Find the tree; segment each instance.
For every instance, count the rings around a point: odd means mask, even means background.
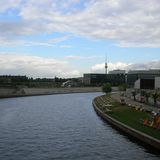
[[[148,103],[149,98],[151,94],[152,93],[148,92],[144,91],[144,95],[146,99],[146,103]]]
[[[109,94],[112,90],[111,85],[110,83],[107,83],[102,86],[102,91],[107,94],[108,92]]]
[[[132,95],[134,98],[135,101],[136,99],[136,92],[134,91],[132,91]]]
[[[152,97],[154,101],[154,105],[156,106],[157,102],[157,100],[160,95],[157,91],[156,91],[152,93]]]
[[[126,91],[127,87],[128,87],[127,84],[124,83],[124,84],[119,85],[118,87],[120,91]]]

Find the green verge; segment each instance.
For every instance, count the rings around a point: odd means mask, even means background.
[[[160,140],[160,131],[156,130],[149,126],[144,126],[142,120],[144,120],[146,118],[151,119],[152,117],[152,115],[148,113],[140,111],[138,111],[133,108],[129,107],[125,105],[122,105],[118,102],[112,99],[111,97],[107,96],[100,96],[102,97],[97,97],[95,100],[96,105],[98,106],[100,110],[101,110],[106,114],[119,121],[135,129],[153,137]],[[113,105],[110,107],[106,107],[112,112],[108,112],[104,106],[106,104],[108,104],[109,103]]]

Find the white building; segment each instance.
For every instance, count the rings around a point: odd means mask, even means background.
[[[160,89],[160,77],[155,77],[155,89]]]
[[[147,78],[148,80],[148,83],[146,80],[146,82],[145,86],[150,85],[149,79],[155,80],[155,77],[160,77],[160,69],[152,69],[148,70],[132,70],[128,71],[127,76],[127,84],[130,86],[134,86],[135,81],[139,79],[147,80]],[[155,88],[153,83],[154,83],[152,80],[151,84],[152,82],[152,88]],[[145,82],[143,81],[142,83],[144,84]]]
[[[156,77],[152,79],[143,79],[139,78],[139,79],[135,81],[134,86],[135,89],[160,89],[160,77]]]
[[[139,79],[135,81],[134,86],[135,89],[140,89],[140,79]]]

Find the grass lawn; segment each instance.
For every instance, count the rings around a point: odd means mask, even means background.
[[[125,105],[122,105],[118,102],[107,96],[101,96],[96,99],[96,103],[99,108],[104,112],[110,116],[123,123],[137,130],[147,134],[151,136],[160,140],[160,131],[149,126],[144,126],[141,120],[144,120],[146,118],[150,119],[152,116],[151,114],[137,110],[136,110],[133,108],[129,107]],[[113,105],[107,109],[109,109],[113,111],[111,112],[106,112],[106,107],[105,109],[104,104],[105,104],[109,103]]]

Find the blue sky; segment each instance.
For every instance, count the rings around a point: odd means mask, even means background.
[[[37,1],[33,0],[0,0],[0,7],[0,74],[25,75],[32,77],[52,77],[56,76],[61,77],[79,77],[83,75],[83,73],[89,72],[104,73],[104,69],[105,55],[107,54],[109,70],[118,69],[123,69],[127,70],[132,69],[160,69],[160,20],[160,4],[158,0],[130,0],[128,3],[128,0],[41,0]]]

